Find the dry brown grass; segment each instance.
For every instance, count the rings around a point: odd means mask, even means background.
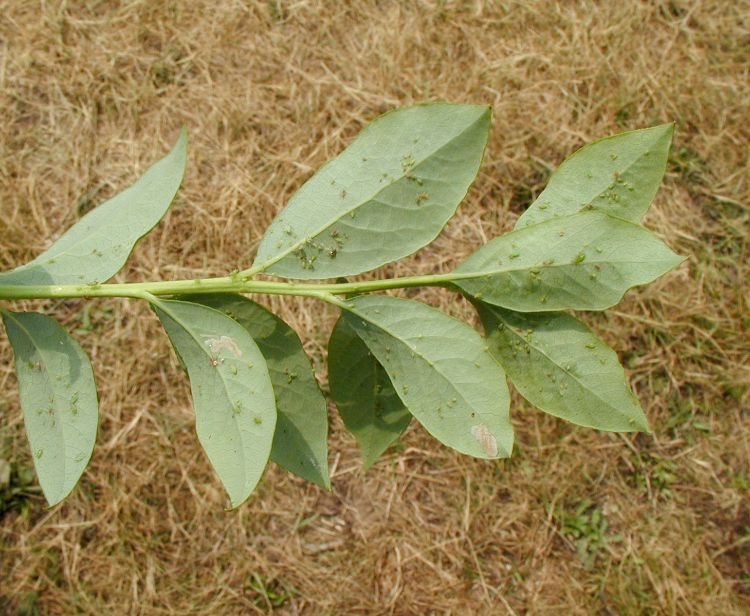
[[[45,511],[41,497],[22,477],[32,463],[23,434],[8,344],[0,341],[0,457],[15,462],[22,491],[0,521],[0,609],[15,614],[238,614],[271,612],[294,614],[741,614],[750,609],[750,467],[748,265],[750,94],[750,5],[747,0],[578,2],[288,1],[39,2],[4,0],[0,16],[0,268],[30,259],[87,207],[118,191],[168,148],[183,122],[192,135],[189,171],[175,207],[155,233],[139,245],[120,281],[220,274],[248,264],[265,227],[295,189],[375,115],[394,106],[429,99],[491,103],[495,109],[491,143],[479,179],[459,213],[432,247],[388,269],[389,273],[444,271],[487,239],[508,230],[563,156],[586,141],[612,132],[674,120],[678,129],[669,173],[647,222],[690,261],[654,285],[629,294],[625,302],[606,314],[585,315],[620,352],[655,430],[655,436],[620,436],[573,428],[513,401],[518,448],[513,460],[497,465],[461,457],[412,427],[399,447],[363,477],[356,448],[332,408],[333,493],[327,493],[270,467],[257,495],[237,512],[224,513],[222,492],[195,440],[187,386],[148,307],[136,302],[104,301],[92,303],[87,326],[78,301],[47,302],[44,307],[73,330],[93,357],[101,394],[102,424],[92,464],[75,493],[59,509]],[[301,333],[325,383],[325,346],[334,310],[299,299],[266,299]],[[468,318],[469,308],[439,291],[423,291],[419,297]],[[573,529],[577,527],[589,543],[577,553]]]

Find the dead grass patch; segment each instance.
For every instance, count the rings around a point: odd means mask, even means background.
[[[613,311],[586,317],[621,354],[654,428],[654,437],[598,434],[564,424],[513,401],[519,448],[511,461],[492,465],[453,454],[413,427],[396,450],[363,477],[354,444],[331,408],[334,490],[329,494],[270,468],[258,494],[235,514],[222,511],[223,496],[194,438],[187,386],[150,311],[138,302],[93,302],[84,320],[78,301],[48,302],[43,306],[77,334],[94,359],[103,410],[98,447],[78,491],[61,507],[48,513],[26,474],[32,463],[24,440],[8,343],[0,341],[0,458],[13,461],[17,494],[0,520],[0,608],[11,614],[236,614],[244,613],[335,614],[742,614],[750,607],[750,480],[748,256],[750,99],[750,6],[747,1],[673,0],[607,2],[252,1],[34,3],[8,0],[0,20],[0,268],[30,259],[85,210],[117,191],[166,150],[183,123],[191,130],[190,169],[174,208],[156,232],[141,243],[118,280],[222,274],[249,263],[264,228],[295,189],[375,115],[397,105],[428,99],[491,103],[495,112],[491,141],[480,176],[456,218],[430,248],[386,270],[392,275],[446,270],[489,238],[508,230],[565,155],[586,141],[612,132],[675,120],[678,128],[669,173],[647,222],[690,259],[678,271],[635,293]],[[304,299],[265,300],[300,332],[324,382],[325,341],[336,314]],[[469,319],[468,306],[437,290],[415,292],[423,299]]]

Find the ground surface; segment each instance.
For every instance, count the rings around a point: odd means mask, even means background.
[[[32,475],[6,339],[0,342],[0,457],[14,465],[0,508],[0,609],[10,614],[417,614],[742,614],[750,609],[750,460],[748,268],[750,93],[750,5],[746,0],[578,2],[242,2],[36,2],[5,0],[0,21],[0,267],[6,269],[31,258],[85,210],[125,186],[169,147],[183,123],[192,135],[188,175],[174,208],[155,233],[140,244],[118,280],[214,276],[249,264],[264,228],[298,186],[377,114],[398,105],[429,99],[489,103],[495,109],[491,141],[480,176],[454,221],[431,247],[386,271],[401,274],[445,271],[487,239],[504,232],[543,187],[551,169],[580,144],[609,133],[675,120],[677,133],[667,176],[646,223],[689,260],[678,269],[604,314],[583,315],[617,349],[656,433],[652,436],[619,436],[574,428],[513,400],[518,447],[512,460],[498,464],[469,459],[440,446],[414,426],[400,445],[363,477],[356,448],[331,407],[333,492],[327,493],[270,467],[257,495],[237,512],[223,512],[224,496],[195,440],[188,386],[150,309],[136,301],[48,302],[42,305],[70,328],[92,356],[101,393],[102,422],[93,461],[76,491],[59,509],[46,511]],[[272,305],[300,332],[325,388],[325,345],[335,311],[309,301],[270,299]],[[418,292],[419,297],[467,319],[471,311],[448,293]]]

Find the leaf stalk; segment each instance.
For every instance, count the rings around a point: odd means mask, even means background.
[[[329,284],[318,284],[249,279],[235,275],[221,277],[171,281],[74,285],[0,285],[0,300],[54,299],[116,297],[142,299],[147,299],[151,296],[177,296],[185,294],[218,293],[238,293],[304,296],[324,299],[328,296],[347,295],[401,288],[428,286],[447,286],[453,281],[476,276],[476,274],[447,274],[399,277],[388,279]]]

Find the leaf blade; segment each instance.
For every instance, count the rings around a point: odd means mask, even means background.
[[[297,335],[292,328],[281,319],[260,305],[240,295],[228,294],[207,294],[203,295],[182,296],[183,300],[201,304],[218,310],[234,320],[247,330],[265,358],[274,392],[278,415],[270,459],[287,470],[326,489],[330,489],[327,455],[328,414],[326,401],[319,387],[310,362]]]
[[[397,394],[383,367],[369,351],[367,346],[343,318],[339,318],[334,327],[329,341],[328,354],[328,370],[330,391],[346,427],[355,436],[363,457],[363,470],[368,470],[387,449],[397,440],[410,424],[412,416]]]
[[[653,201],[665,171],[675,124],[670,123],[648,128],[631,131],[603,138],[582,147],[566,159],[552,176],[545,189],[534,202],[519,218],[516,224],[517,229],[536,224],[554,217],[573,214],[588,204],[618,217],[637,223]]]
[[[229,495],[232,508],[236,508],[246,500],[257,484],[264,471],[270,454],[276,420],[276,407],[271,381],[264,359],[256,344],[244,328],[221,312],[202,305],[175,300],[157,300],[153,306],[176,351],[187,368],[196,416],[196,429],[199,441]]]
[[[3,310],[2,317],[13,349],[26,432],[32,450],[34,465],[45,497],[50,507],[59,503],[72,492],[90,460],[95,444],[98,427],[98,400],[92,367],[88,358],[77,342],[53,319],[38,313],[15,313]]]
[[[567,216],[554,218],[510,233],[492,240],[483,246],[456,268],[456,285],[477,299],[520,312],[538,312],[564,310],[602,310],[617,304],[629,288],[650,282],[685,260],[673,252],[653,234],[638,225],[595,211],[587,211]]]
[[[345,319],[385,369],[398,395],[415,418],[439,441],[465,454],[481,458],[509,457],[512,448],[513,432],[509,417],[509,396],[504,372],[486,350],[484,341],[471,327],[428,306],[413,301],[384,296],[366,295],[347,300]]]
[[[135,183],[106,202],[93,209],[71,227],[43,253],[30,262],[7,272],[0,273],[0,285],[14,285],[87,284],[104,282],[116,274],[124,265],[138,240],[149,232],[163,217],[170,205],[181,183],[187,159],[187,132],[183,129],[177,142],[169,154],[151,166]]]
[[[545,412],[575,424],[600,430],[626,432],[635,431],[650,432],[647,420],[635,396],[628,386],[624,371],[615,352],[585,325],[573,317],[564,313],[529,314],[515,312],[480,302],[474,302],[490,342],[490,352],[498,359],[521,394],[531,403]]]
[[[412,253],[434,239],[462,201],[478,170],[487,142],[490,118],[489,107],[435,103],[399,109],[383,115],[364,129],[353,143],[305,183],[272,222],[262,240],[252,269],[283,277],[301,279],[331,278],[361,273]]]

